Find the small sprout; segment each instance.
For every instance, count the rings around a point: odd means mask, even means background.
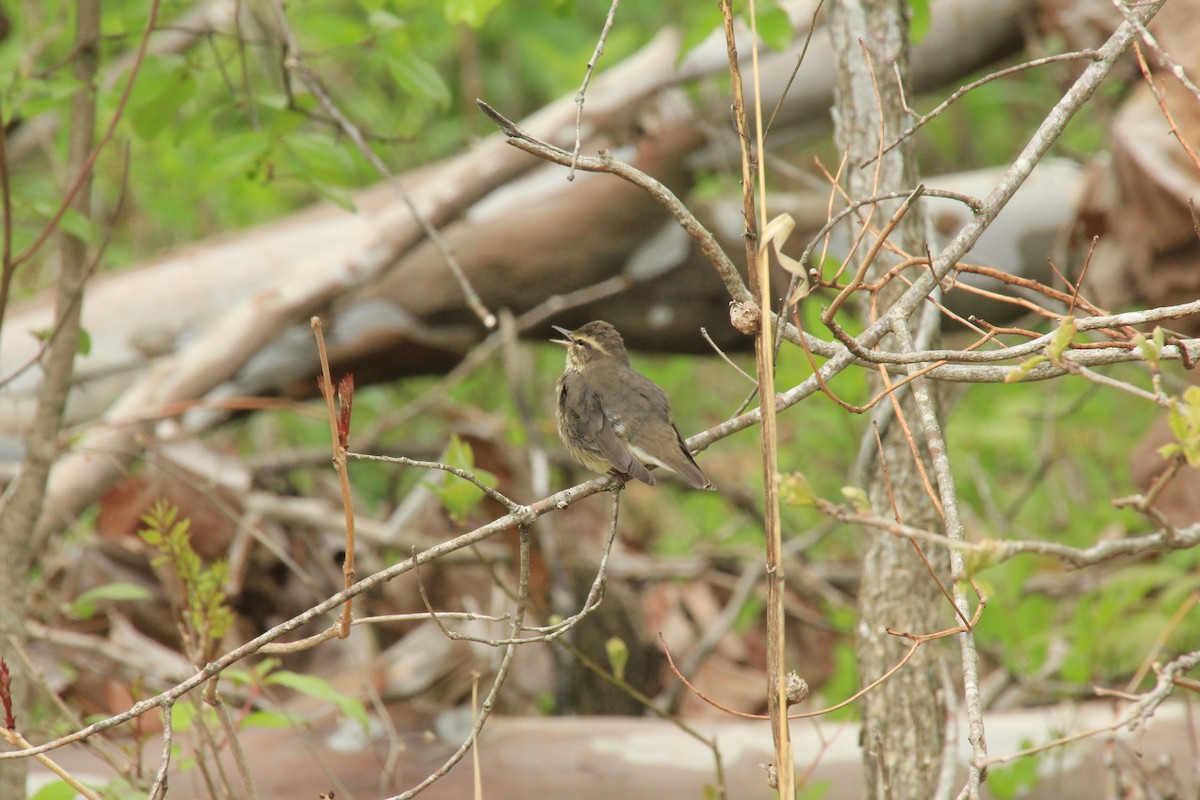
[[[865,490],[860,487],[850,486],[846,486],[841,489],[843,495],[856,511],[860,513],[869,513],[871,509],[868,496]]]
[[[1190,467],[1200,466],[1200,387],[1190,386],[1183,394],[1182,400],[1174,399],[1169,410],[1168,419],[1169,426],[1178,441],[1159,447],[1158,452],[1166,460],[1181,454]]]
[[[1138,351],[1155,372],[1159,368],[1163,344],[1164,344],[1162,327],[1157,325],[1150,339],[1140,333],[1135,333],[1133,339]]]
[[[787,506],[815,506],[816,499],[805,476],[799,471],[778,475],[778,489],[781,501]]]
[[[1072,343],[1077,333],[1076,320],[1074,316],[1067,316],[1062,319],[1061,324],[1055,332],[1046,348],[1046,352],[1051,361],[1057,364],[1061,361],[1063,355]]]
[[[629,657],[629,651],[625,642],[618,637],[611,637],[605,643],[606,651],[611,669],[614,676],[619,680],[624,680],[624,673]]]
[[[1046,361],[1047,357],[1043,355],[1038,355],[1030,358],[1023,362],[1019,365],[1010,369],[1006,374],[1004,380],[1005,383],[1016,383],[1021,381],[1029,375],[1033,368]]]

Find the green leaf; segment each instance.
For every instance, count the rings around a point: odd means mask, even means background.
[[[463,23],[474,29],[479,29],[493,10],[501,4],[502,0],[445,0],[444,11],[447,20],[452,23]]]
[[[55,781],[45,785],[32,796],[30,800],[73,800],[79,795],[74,787],[64,781]]]
[[[781,501],[787,506],[815,506],[816,498],[805,476],[800,471],[779,475],[778,490]]]
[[[353,213],[358,210],[352,194],[338,187],[332,186],[315,181],[310,181],[309,184],[316,190],[319,195],[348,212]]]
[[[910,0],[909,4],[911,12],[909,35],[910,43],[915,44],[923,40],[931,27],[932,17],[930,0]]]
[[[405,21],[391,12],[381,9],[376,9],[371,11],[368,17],[368,22],[374,32],[383,34],[390,33],[405,27],[406,25]]]
[[[100,240],[94,221],[73,208],[67,208],[59,220],[59,227],[72,236],[86,243],[95,244]]]
[[[989,767],[987,785],[989,790],[994,796],[1003,800],[1020,796],[1038,784],[1038,761],[1033,755],[1015,760],[1007,764]],[[1022,742],[1022,748],[1031,747],[1033,742]]]
[[[187,702],[180,702],[171,706],[171,716],[172,728],[176,733],[185,732],[191,730],[195,722],[196,714],[196,710],[195,706]]]
[[[628,662],[629,655],[629,651],[625,642],[618,637],[611,637],[605,643],[606,651],[611,669],[614,676],[619,680],[623,680],[624,676],[625,668]]]
[[[790,19],[785,11],[772,3],[766,8],[759,6],[757,17],[757,34],[769,48],[778,52],[786,49],[791,42],[794,35],[793,27]]]
[[[139,137],[145,141],[152,140],[177,117],[180,107],[196,95],[196,80],[186,60],[178,54],[163,54],[145,58],[132,92],[126,117]]]
[[[1168,424],[1177,441],[1159,448],[1159,452],[1165,459],[1181,452],[1190,466],[1200,466],[1200,387],[1190,386],[1184,392],[1182,398],[1174,398],[1168,412]]]
[[[722,25],[722,16],[717,3],[708,3],[694,4],[689,13],[684,20],[685,27],[679,53],[679,59],[683,58]]]
[[[868,495],[866,491],[860,487],[852,486],[844,486],[841,490],[842,494],[857,512],[862,513],[869,513],[871,509]]]
[[[978,548],[966,553],[964,568],[967,575],[974,576],[980,571],[997,562],[997,557],[1001,549],[1000,545],[996,540],[988,538],[982,540],[977,543]]]
[[[92,220],[75,209],[68,206],[59,218],[58,225],[65,232],[88,244],[95,244],[99,239],[95,225]],[[47,222],[59,212],[59,205],[48,201],[38,200],[30,204],[34,212],[40,217]]]
[[[248,130],[219,137],[213,144],[207,155],[207,169],[199,173],[204,179],[201,189],[227,183],[230,178],[239,175],[243,176],[257,174],[270,149],[270,144],[260,131]]]
[[[336,11],[324,11],[299,15],[295,18],[297,25],[297,33],[302,50],[309,51],[348,47],[360,44],[372,34],[364,17],[358,13],[347,13],[348,9]]]
[[[410,51],[387,51],[386,56],[386,63],[390,73],[398,85],[412,94],[430,99],[441,108],[449,107],[451,100],[451,91],[442,77],[433,65],[417,56]]]
[[[28,119],[45,112],[57,109],[65,111],[66,101],[84,84],[65,71],[54,71],[46,80],[30,77],[22,77],[15,89],[19,88],[22,96],[7,98],[3,121],[6,125],[14,119]]]
[[[821,800],[826,797],[832,786],[831,780],[821,780],[805,784],[797,788],[796,796],[797,800]]]
[[[1158,453],[1164,460],[1169,460],[1182,450],[1181,446],[1176,443],[1165,444],[1156,449]]]
[[[363,727],[364,731],[368,729],[368,718],[364,707],[360,701],[337,691],[326,681],[313,675],[305,675],[284,670],[276,672],[267,678],[267,683],[284,686],[311,697],[331,703],[337,706],[343,715],[360,723]]]
[[[324,183],[344,186],[354,184],[357,165],[351,152],[328,135],[314,132],[296,131],[281,139],[281,145],[299,160],[303,166],[303,173],[315,183]]]
[[[151,598],[152,594],[142,586],[130,583],[115,582],[93,588],[80,594],[73,602],[71,606],[72,612],[81,619],[89,619],[94,616],[99,602],[107,600],[113,601],[124,600],[142,600]]]
[[[90,333],[84,328],[80,326],[78,339],[76,347],[76,354],[86,356],[91,352],[92,341]]]
[[[1161,327],[1156,327],[1152,337],[1149,339],[1139,332],[1134,334],[1133,340],[1143,358],[1156,370],[1159,366],[1163,344],[1163,336]]]
[[[1018,383],[1028,376],[1032,369],[1041,363],[1046,361],[1047,357],[1043,355],[1037,355],[1028,359],[1017,366],[1010,369],[1005,375],[1004,383]]]
[[[440,484],[431,486],[431,490],[440,500],[454,522],[462,522],[470,511],[482,498],[483,492],[472,483],[453,474],[446,474]],[[487,471],[474,469],[473,453],[469,444],[453,434],[442,458],[447,465],[470,472],[485,485],[493,488],[497,483],[496,477]]]
[[[1063,355],[1073,341],[1077,333],[1076,319],[1072,316],[1067,316],[1062,319],[1059,327],[1055,332],[1046,348],[1046,352],[1051,361],[1057,364],[1061,360]]]
[[[239,728],[243,729],[254,728],[260,728],[275,729],[303,726],[304,720],[300,717],[282,712],[270,711],[255,711],[247,714],[239,721]]]

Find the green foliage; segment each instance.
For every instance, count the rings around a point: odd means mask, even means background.
[[[628,662],[629,654],[628,647],[624,641],[618,637],[611,637],[605,642],[605,647],[611,672],[617,680],[624,680],[625,668]]]
[[[352,190],[379,179],[354,145],[330,124],[328,115],[295,72],[284,70],[279,42],[266,33],[239,41],[233,36],[213,35],[183,53],[150,54],[142,61],[115,137],[97,161],[95,195],[102,215],[123,203],[121,213],[107,215],[113,227],[106,261],[116,265],[217,232],[267,220],[321,198],[352,209]],[[547,0],[519,4],[497,0],[445,0],[439,4],[409,0],[330,0],[287,5],[287,20],[299,43],[304,67],[317,77],[338,108],[361,129],[376,153],[396,172],[449,155],[489,127],[471,104],[480,93],[517,118],[578,87],[608,6]],[[5,126],[52,112],[65,119],[68,99],[79,87],[70,70],[73,5],[62,0],[45,0],[12,17],[14,29],[0,45],[0,108]],[[25,248],[60,205],[62,175],[37,153],[15,160],[12,181],[15,249]],[[693,4],[679,4],[667,18],[658,2],[626,0],[606,45],[602,68],[643,46],[667,19],[686,24],[703,13]],[[146,25],[147,5],[139,0],[113,0],[102,6],[102,65],[109,66],[137,51]],[[107,127],[133,74],[128,67],[99,81],[99,127]],[[68,211],[61,226],[93,243],[101,239],[84,219]],[[164,3],[157,23],[160,30],[178,23],[187,9],[182,3]],[[45,148],[53,165],[61,164],[67,141],[62,131]]]
[[[987,786],[991,793],[999,800],[1007,800],[1021,796],[1038,783],[1038,767],[1041,759],[1037,756],[1029,756],[1005,764],[988,767]],[[1033,746],[1032,742],[1023,739],[1020,749],[1026,749]]]
[[[911,43],[916,44],[923,40],[931,25],[932,21],[931,4],[930,0],[909,0],[910,17],[909,28],[909,36]]]
[[[1077,68],[1070,64],[1054,64],[1027,71],[1017,80],[998,80],[987,83],[964,95],[941,114],[931,120],[916,134],[915,143],[922,174],[933,175],[1009,163],[1020,151],[1047,112],[1059,100],[1064,80]],[[1051,152],[1056,155],[1078,155],[1092,153],[1105,145],[1108,113],[1104,106],[1111,93],[1123,91],[1119,80],[1109,80],[1103,85],[1098,102],[1086,104],[1071,121]],[[925,114],[946,97],[946,91],[938,91],[934,96],[909,99],[914,108]],[[1046,52],[1056,52],[1057,43],[1046,42]],[[983,73],[963,78],[962,84],[981,77]],[[931,3],[931,13],[937,13],[937,5]],[[990,65],[984,71],[990,73],[996,68]]]
[[[1039,354],[1024,360],[1017,366],[1010,369],[1005,375],[1004,379],[1005,383],[1017,383],[1023,380],[1027,377],[1034,367],[1048,360],[1047,356]]]
[[[854,486],[844,486],[841,491],[843,496],[857,512],[865,514],[871,511],[870,501],[867,492],[860,487]]]
[[[832,787],[832,782],[828,780],[806,782],[797,787],[796,794],[797,800],[821,800],[826,797]]]
[[[148,599],[152,596],[150,592],[141,586],[129,583],[114,582],[93,588],[82,593],[75,598],[71,605],[72,614],[82,620],[92,619],[98,609],[100,603],[104,601],[131,600],[141,600]]]
[[[182,606],[177,610],[185,650],[194,663],[202,663],[211,657],[234,621],[233,611],[226,605],[224,585],[228,576],[228,564],[220,559],[207,566],[190,544],[190,519],[179,519],[179,508],[161,499],[141,519],[147,527],[139,530],[140,537],[161,554],[151,561],[154,566],[165,566],[173,571],[179,585]]]
[[[1074,340],[1077,333],[1076,319],[1072,316],[1066,316],[1062,320],[1051,339],[1046,348],[1047,355],[1052,362],[1058,364],[1062,359],[1063,355]]]
[[[483,497],[483,492],[474,484],[455,475],[446,473],[441,482],[430,486],[431,491],[437,496],[453,521],[461,523]],[[456,434],[451,434],[450,441],[442,457],[442,463],[470,472],[485,485],[494,488],[498,482],[496,476],[489,472],[475,467],[473,452],[470,444],[461,439]]]
[[[1066,316],[1062,320],[1051,339],[1046,345],[1044,353],[1030,357],[1017,366],[1010,369],[1005,376],[1005,383],[1016,383],[1024,380],[1035,367],[1048,360],[1057,365],[1061,363],[1062,357],[1074,340],[1077,333],[1076,319],[1072,316]]]
[[[75,789],[69,784],[64,781],[54,781],[43,786],[36,792],[32,795],[31,800],[74,800],[78,795]]]
[[[831,704],[840,702],[859,691],[857,663],[852,641],[848,639],[837,643],[834,649],[834,666],[829,679],[822,690],[822,694]],[[855,719],[859,713],[854,703],[829,713],[828,718],[834,720]]]
[[[492,11],[504,1],[502,0],[445,0],[444,9],[447,20],[453,23],[462,23],[476,29],[481,28]]]
[[[1200,465],[1200,387],[1190,385],[1184,392],[1182,398],[1174,399],[1169,410],[1169,426],[1177,441],[1160,447],[1158,452],[1166,459],[1180,454],[1192,468]]]
[[[173,705],[171,710],[173,730],[178,733],[185,733],[193,729],[197,719],[198,712],[202,708],[193,702],[181,702]],[[212,709],[208,708],[207,711],[211,713]]]
[[[312,675],[307,675],[281,670],[266,677],[265,682],[270,685],[284,686],[305,695],[334,704],[343,715],[361,724],[365,732],[369,726],[367,714],[361,701],[337,691],[325,680]]]
[[[279,711],[252,711],[240,719],[238,728],[245,729],[255,728],[278,729],[302,726],[305,720],[298,716]]]
[[[757,17],[756,22],[758,35],[769,48],[778,51],[782,51],[791,43],[794,33],[790,18],[785,11],[772,0],[764,0],[756,4]]]
[[[778,488],[781,504],[792,506],[814,506],[816,499],[806,478],[801,472],[792,472],[780,476]]]
[[[1133,339],[1142,357],[1146,359],[1152,369],[1158,370],[1162,351],[1164,344],[1164,332],[1161,326],[1156,326],[1150,339],[1140,332],[1135,332]]]

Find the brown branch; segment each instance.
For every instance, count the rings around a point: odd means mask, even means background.
[[[346,538],[343,562],[344,588],[352,586],[356,578],[355,565],[355,516],[346,460],[349,422],[349,398],[343,398],[345,425],[340,427],[334,402],[335,392],[341,398],[341,390],[335,388],[332,382],[321,319],[314,315],[309,321],[316,340],[321,370],[320,390],[325,400],[331,437],[332,459],[338,478],[343,503]],[[343,639],[349,636],[352,619],[352,602],[348,601],[343,609],[338,636]]]

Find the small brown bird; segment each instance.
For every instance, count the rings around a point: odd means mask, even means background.
[[[566,338],[550,340],[567,348],[565,371],[557,383],[557,424],[559,433],[571,455],[585,467],[598,473],[613,472],[654,486],[655,480],[646,465],[656,465],[675,472],[694,488],[711,489],[712,485],[693,459],[671,415],[666,394],[660,387],[631,367],[621,335],[606,321],[592,321],[572,332],[553,325]]]

